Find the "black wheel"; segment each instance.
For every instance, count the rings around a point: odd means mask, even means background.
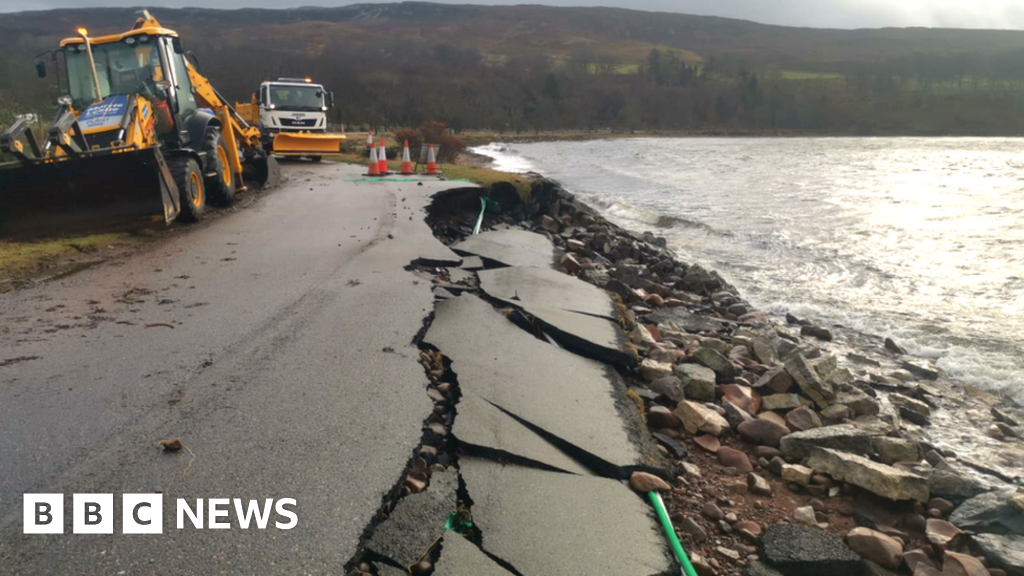
[[[229,151],[218,128],[212,128],[207,131],[204,141],[203,149],[206,154],[205,159],[205,184],[210,204],[218,206],[230,206],[233,202],[236,189],[236,179],[229,162]]]
[[[180,193],[181,203],[181,212],[179,218],[186,222],[197,222],[204,217],[206,210],[206,195],[203,177],[199,164],[194,158],[186,156],[180,156],[168,159],[168,166]]]
[[[318,163],[322,161],[322,156],[310,156],[309,159],[311,162]]]

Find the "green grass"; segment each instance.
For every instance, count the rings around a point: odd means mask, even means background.
[[[126,233],[108,233],[74,237],[25,242],[0,241],[0,277],[11,276],[38,268],[44,262],[72,252],[89,253],[112,244],[116,244],[130,235]]]
[[[529,201],[532,179],[520,174],[505,172],[484,168],[454,164],[445,164],[441,167],[445,178],[455,180],[467,180],[489,190],[493,184],[503,182],[509,183],[515,187],[520,198],[525,202]],[[365,166],[369,162],[363,155],[353,154],[343,154],[335,158],[343,162]],[[401,169],[401,161],[388,161],[389,170],[396,172]]]

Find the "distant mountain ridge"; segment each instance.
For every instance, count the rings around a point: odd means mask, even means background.
[[[261,80],[283,76],[314,76],[341,96],[331,119],[336,122],[408,126],[431,120],[447,121],[452,127],[518,131],[553,129],[675,130],[919,134],[1019,134],[1024,128],[1024,31],[906,28],[845,30],[787,27],[726,18],[596,7],[493,6],[405,2],[321,8],[269,9],[154,8],[150,11],[167,27],[177,30],[219,89],[230,98],[246,101]],[[0,117],[29,109],[47,115],[57,97],[54,76],[42,82],[34,77],[32,57],[51,49],[82,25],[95,35],[124,31],[134,21],[137,8],[89,8],[0,14]]]
[[[631,42],[688,51],[704,56],[730,56],[746,58],[754,65],[816,63],[856,61],[921,52],[949,52],[966,51],[988,53],[1024,48],[1024,31],[906,28],[891,28],[850,30],[786,27],[718,17],[640,11],[615,8],[569,8],[532,5],[492,6],[405,2],[390,4],[358,4],[334,8],[258,9],[225,10],[200,8],[169,9],[153,8],[152,12],[170,27],[185,27],[210,32],[257,26],[298,26],[313,22],[345,24],[401,38],[416,30],[412,37],[431,38],[459,46],[510,50],[498,40],[511,29],[517,32],[515,37],[526,45],[541,44],[555,36],[570,35],[588,48],[599,42]],[[0,16],[0,31],[4,36],[29,34],[50,36],[70,33],[80,24],[104,33],[123,29],[137,10],[120,8],[90,8],[86,9],[31,11]]]

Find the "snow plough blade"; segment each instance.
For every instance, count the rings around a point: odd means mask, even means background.
[[[320,157],[340,154],[341,143],[347,138],[342,134],[299,132],[283,132],[276,135],[273,141],[272,148],[274,155],[287,156]]]

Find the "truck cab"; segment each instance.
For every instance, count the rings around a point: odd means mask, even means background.
[[[263,135],[265,147],[270,146],[278,133],[298,132],[327,132],[327,123],[326,112],[334,103],[333,93],[326,91],[322,85],[312,83],[310,78],[280,78],[276,81],[267,81],[262,83],[256,96],[259,113],[259,127]]]

